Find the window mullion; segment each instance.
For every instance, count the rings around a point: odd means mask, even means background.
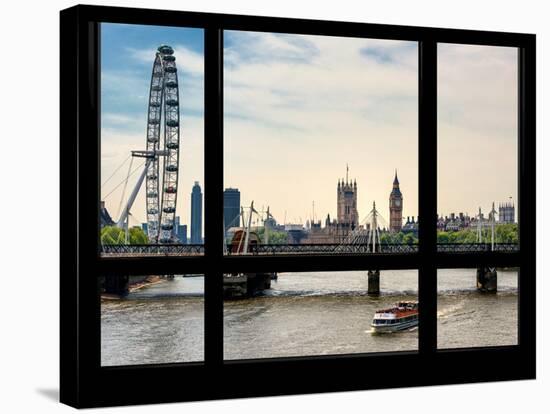
[[[420,255],[419,278],[419,301],[420,305],[419,328],[419,349],[421,353],[434,352],[437,346],[436,317],[437,302],[436,257],[437,242],[436,231],[437,203],[437,42],[433,40],[422,40],[419,45],[419,200],[419,251]]]
[[[220,270],[215,264],[221,263],[223,252],[223,149],[223,31],[218,27],[206,27],[205,32],[205,148],[204,154],[205,176],[205,238],[204,242],[207,267],[205,274],[205,362],[209,365],[217,365],[223,363],[223,281]]]

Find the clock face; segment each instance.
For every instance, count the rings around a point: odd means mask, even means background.
[[[401,200],[397,199],[394,201],[395,206],[398,207],[401,205]]]

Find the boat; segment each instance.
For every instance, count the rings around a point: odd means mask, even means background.
[[[394,332],[410,328],[418,325],[418,301],[402,301],[395,304],[393,307],[384,309],[377,310],[374,315],[371,325],[373,333],[379,333]]]

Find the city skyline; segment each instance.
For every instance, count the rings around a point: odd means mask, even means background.
[[[238,187],[242,194],[241,205],[270,206],[270,211],[279,222],[305,222],[313,216],[312,205],[314,201],[316,220],[324,220],[327,214],[336,218],[336,183],[345,176],[346,163],[358,185],[357,209],[361,223],[375,201],[385,220],[389,221],[389,196],[394,173],[397,168],[403,197],[403,217],[418,216],[418,124],[418,89],[417,43],[411,42],[227,31],[225,37],[225,164],[224,187]],[[516,132],[512,89],[517,73],[516,50],[505,48],[468,46],[465,51],[455,45],[447,45],[440,53],[439,213],[462,212],[474,215],[480,205],[487,212],[493,201],[517,200],[517,149],[512,138]],[[179,192],[177,214],[190,225],[190,190],[195,180],[204,183],[203,80],[203,34],[201,29],[102,24],[102,181],[111,175],[132,150],[144,148],[147,94],[154,51],[160,43],[173,45],[180,76],[182,135]],[[132,210],[132,225],[145,221],[144,193],[142,189]],[[104,201],[115,220],[121,192],[119,188]],[[124,179],[128,169],[123,168],[111,179],[111,185]],[[466,83],[476,90],[465,93],[459,85]],[[102,189],[102,197],[111,189]]]
[[[224,187],[239,187],[243,206],[254,200],[256,206],[268,205],[274,217],[280,222],[303,223],[312,216],[312,203],[315,202],[316,218],[324,220],[327,214],[336,218],[336,183],[346,177],[346,165],[349,165],[349,177],[357,181],[357,207],[360,223],[365,219],[374,200],[387,221],[389,213],[388,201],[395,168],[399,170],[402,192],[407,195],[403,215],[417,215],[418,131],[418,51],[416,42],[228,31],[224,48]]]
[[[403,217],[418,216],[418,106],[418,87],[417,46],[414,42],[258,33],[229,32],[225,46],[225,124],[225,186],[240,187],[244,205],[269,205],[274,216],[280,221],[304,222],[310,217],[314,200],[317,219],[336,214],[334,185],[345,175],[345,165],[350,164],[350,177],[357,180],[359,221],[363,220],[375,200],[387,222],[389,213],[388,198],[394,171],[397,167],[404,198]],[[488,212],[492,203],[517,198],[517,51],[512,48],[447,45],[439,52],[439,142],[438,212],[443,215],[453,212],[476,213],[479,207]]]

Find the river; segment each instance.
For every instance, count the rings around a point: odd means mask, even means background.
[[[366,296],[367,276],[365,271],[281,273],[264,296],[241,300],[229,300],[224,302],[224,359],[240,359],[416,350],[418,346],[418,328],[391,334],[373,335],[369,329],[374,310],[388,306],[397,301],[417,299],[418,274],[416,270],[381,271],[381,296],[375,297]],[[204,325],[203,277],[178,277],[131,293],[123,300],[101,300],[101,361],[103,366],[203,361]],[[438,271],[438,348],[448,348],[481,346],[512,345],[517,343],[517,271],[498,269],[498,294],[482,294],[475,290],[475,269],[447,269]]]

